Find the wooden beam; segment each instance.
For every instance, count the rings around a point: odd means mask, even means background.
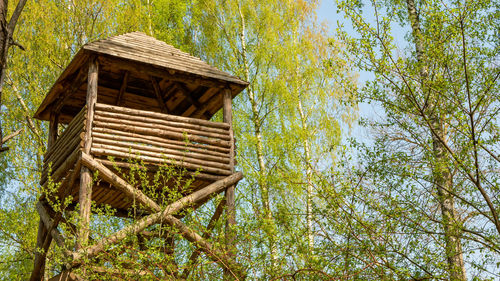
[[[75,161],[77,161],[80,154],[80,152],[79,148],[77,148],[66,158],[62,164],[58,166],[58,168],[54,171],[53,172],[51,176],[51,179],[55,181],[59,180],[72,166]],[[46,175],[45,178],[42,174],[42,179],[39,184],[43,187],[45,187],[45,186],[48,181],[48,177]]]
[[[225,192],[226,206],[226,213],[227,217],[226,226],[225,239],[226,237],[226,245],[229,255],[234,258],[236,255],[235,251],[236,251],[234,227],[236,224],[235,197],[235,184],[227,188]],[[229,163],[231,172],[234,172],[234,165],[235,167],[234,158],[234,135],[232,125],[232,97],[230,89],[224,89],[223,94],[223,121],[230,125],[229,134],[230,132],[230,141],[231,145],[230,150],[230,163]],[[229,273],[225,272],[226,278],[231,278]]]
[[[55,113],[60,113],[61,110],[65,103],[80,87],[86,81],[87,77],[86,72],[87,74],[87,67],[81,67],[76,77],[73,81],[68,81],[68,84],[62,89],[61,93],[58,98],[54,103],[54,108],[51,110]]]
[[[92,185],[92,175],[90,170],[86,167],[82,167],[80,178],[79,200],[80,214],[80,220],[76,248],[80,249],[87,243],[90,231],[89,227],[91,211]],[[89,61],[87,92],[86,103],[87,109],[87,113],[84,132],[82,153],[89,153],[92,145],[92,130],[95,106],[97,100],[98,78],[98,62],[96,57],[92,57]]]
[[[172,222],[171,215],[187,207],[195,204],[208,198],[213,195],[222,191],[228,186],[232,185],[241,180],[243,176],[241,172],[239,172],[234,174],[207,186],[193,193],[178,200],[162,209],[158,204],[151,200],[141,200],[142,197],[136,197],[135,200],[140,204],[147,207],[157,212],[142,218],[136,222],[123,228],[110,236],[106,237],[102,239],[92,246],[78,250],[73,256],[72,266],[75,266],[81,263],[83,258],[86,257],[91,258],[101,252],[107,247],[120,241],[131,235],[135,235],[142,232],[144,229],[153,224],[164,222],[167,218]],[[94,162],[87,160],[92,158],[82,155],[82,164],[91,166]],[[93,166],[97,169],[102,173],[99,166]],[[116,174],[115,178],[119,178]]]
[[[122,103],[122,99],[127,87],[129,75],[129,71],[125,71],[122,81],[118,96],[117,97],[115,104],[118,106],[120,106]]]
[[[212,78],[202,77],[195,75],[178,72],[171,74],[169,70],[167,69],[146,64],[127,60],[114,58],[108,55],[99,55],[99,61],[104,64],[113,65],[119,67],[120,69],[127,70],[133,72],[138,72],[157,77],[166,77],[171,81],[177,81],[182,82],[188,84],[201,85],[205,86],[210,87],[222,88],[224,84],[222,81]],[[246,87],[246,85],[242,84],[238,84],[242,89]]]
[[[45,271],[46,256],[48,248],[52,239],[52,237],[43,223],[42,219],[40,219],[39,224],[36,247],[35,252],[34,264],[34,268],[30,277],[30,281],[39,281],[43,280]],[[46,245],[45,240],[48,240]]]
[[[218,205],[207,226],[205,230],[202,235],[203,239],[208,239],[210,236],[210,234],[223,211],[226,204],[225,199],[223,199]],[[196,262],[196,261],[201,253],[202,249],[200,248],[196,248],[192,253],[187,264],[180,277],[181,280],[187,279]]]
[[[151,82],[153,86],[154,91],[159,105],[162,112],[162,113],[169,114],[169,111],[166,105],[158,82],[154,76],[149,76]]]
[[[54,240],[60,248],[65,249],[66,245],[65,244],[65,240],[57,229],[57,228],[53,227],[53,221],[43,203],[39,201],[36,205],[37,212],[39,213],[40,217],[44,224],[47,229],[51,229],[50,233]],[[65,251],[66,254],[70,254],[68,250]]]
[[[163,217],[163,222],[168,224],[176,228],[183,237],[187,240],[191,242],[201,249],[214,261],[223,267],[227,275],[229,275],[233,278],[237,280],[243,280],[246,278],[246,274],[242,270],[241,266],[234,262],[232,258],[228,256],[224,253],[215,248],[205,239],[178,219],[170,215]]]
[[[159,211],[160,207],[155,202],[145,195],[138,189],[129,184],[124,180],[109,169],[86,153],[82,153],[82,164],[88,168],[94,171],[98,171],[101,178],[111,184],[118,189],[127,195],[128,197],[133,198],[146,207],[151,210],[155,211]]]
[[[49,134],[48,138],[47,151],[53,148],[54,145],[57,140],[58,136],[58,130],[59,118],[59,114],[54,112],[51,112],[49,126]]]
[[[177,83],[178,88],[181,92],[191,104],[197,108],[197,112],[196,110],[197,115],[203,115],[208,119],[212,118],[211,117],[206,111],[208,102],[202,105],[199,101],[194,98],[191,92],[183,83]]]
[[[127,114],[135,116],[140,116],[167,120],[175,122],[179,122],[188,124],[192,124],[214,128],[227,130],[231,127],[228,124],[199,119],[192,118],[172,115],[166,115],[166,114],[149,111],[129,108],[119,107],[102,103],[98,103],[96,106],[97,109],[104,111],[114,112],[118,113]]]

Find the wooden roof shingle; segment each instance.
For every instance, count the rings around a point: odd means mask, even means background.
[[[80,71],[85,71],[89,57],[96,56],[106,62],[116,63],[117,68],[122,67],[127,70],[133,69],[138,72],[148,71],[148,74],[167,79],[183,79],[190,82],[215,88],[230,87],[233,97],[247,87],[248,83],[226,72],[219,70],[198,58],[180,50],[164,42],[140,32],[129,33],[91,42],[83,46],[57,80],[39,107],[34,117],[43,120],[48,120],[53,105],[58,101],[62,100],[65,95],[71,95],[68,91],[68,86]],[[66,100],[74,97],[65,97]]]

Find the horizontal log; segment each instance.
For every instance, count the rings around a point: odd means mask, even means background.
[[[61,146],[59,150],[55,150],[56,154],[55,152],[43,165],[44,169],[47,169],[49,164],[52,163],[52,167],[53,169],[58,167],[64,160],[76,147],[78,147],[81,141],[80,137],[77,135],[71,139],[66,142],[63,146]]]
[[[78,141],[77,144],[72,146],[73,147],[68,147],[66,151],[60,153],[56,159],[54,159],[55,162],[48,162],[47,165],[44,165],[44,170],[43,168],[41,178],[43,182],[44,181],[46,180],[49,174],[49,171],[53,172],[59,169],[59,167],[65,163],[69,156],[77,149],[78,149]],[[49,170],[49,164],[51,163],[50,168]],[[52,178],[55,179],[55,177]]]
[[[140,122],[141,126],[156,127],[163,128],[167,130],[172,128],[180,132],[185,132],[208,137],[218,138],[226,140],[229,140],[229,131],[225,130],[179,122],[165,120],[154,118],[124,114],[120,113],[108,112],[98,110],[95,114],[103,118],[109,118],[121,120],[128,120],[134,122]]]
[[[185,168],[193,170],[198,170],[200,169],[204,172],[222,175],[229,175],[232,173],[228,170],[226,170],[188,163],[175,161],[161,158],[152,156],[143,155],[139,155],[132,153],[128,151],[119,151],[115,149],[111,149],[91,148],[91,155],[102,156],[107,156],[118,157],[124,159],[136,159],[141,160],[147,163],[169,164],[170,165],[185,167]]]
[[[182,174],[190,177],[194,177],[194,178],[212,182],[225,178],[225,176],[220,176],[208,174],[200,172],[199,172],[182,171]],[[108,167],[112,167],[116,166],[117,167],[129,169],[133,167],[137,168],[137,166],[126,162],[115,161],[111,161],[102,159],[99,159],[99,162]],[[158,170],[158,166],[154,165],[148,165],[146,166],[139,166],[139,168],[145,168],[149,171],[154,172]]]
[[[230,165],[226,163],[222,163],[219,161],[204,160],[203,155],[199,155],[180,152],[181,151],[165,149],[137,144],[118,141],[111,141],[103,139],[98,138],[93,140],[92,147],[97,148],[108,149],[112,149],[124,152],[130,152],[136,154],[164,158],[177,161],[181,163],[190,163],[192,164],[230,170]]]
[[[191,137],[196,137],[206,139],[220,140],[229,141],[230,139],[229,134],[218,134],[200,131],[169,126],[158,124],[152,124],[142,121],[133,121],[124,119],[105,117],[101,115],[96,115],[94,120],[109,123],[114,123],[143,128],[148,129],[163,130],[169,132],[174,132]]]
[[[218,139],[207,138],[194,135],[187,134],[176,132],[159,129],[151,128],[138,127],[135,125],[128,125],[127,122],[116,122],[116,120],[111,121],[111,120],[104,122],[96,120],[94,122],[94,126],[98,127],[115,129],[129,132],[143,134],[153,136],[163,137],[170,138],[183,141],[187,140],[193,142],[208,144],[228,148],[230,147],[230,142]]]
[[[96,104],[96,109],[104,111],[122,113],[131,115],[152,117],[161,119],[166,120],[198,125],[215,128],[220,128],[224,129],[229,130],[230,126],[227,124],[218,122],[214,122],[198,119],[165,114],[148,111],[143,110],[139,110],[121,107],[115,106],[99,103]]]
[[[136,142],[140,142],[149,144],[154,145],[165,145],[166,148],[170,145],[174,145],[177,147],[183,147],[185,150],[188,149],[195,152],[194,147],[198,150],[195,151],[215,156],[228,157],[230,150],[229,148],[226,148],[212,145],[187,142],[184,140],[176,140],[154,136],[152,136],[119,130],[107,128],[94,127],[93,133],[97,132],[111,136],[115,135],[127,137],[135,139]]]
[[[52,170],[53,172],[51,175],[52,180],[56,182],[60,179],[60,177],[66,173],[73,165],[76,162],[80,155],[80,149],[78,146],[66,159],[56,170]],[[40,182],[40,186],[44,187],[47,182],[48,176],[42,174],[42,178]],[[48,169],[47,172],[48,174]]]
[[[229,164],[229,157],[229,153],[221,154],[223,153],[218,153],[214,155],[208,151],[203,149],[193,148],[191,147],[189,148],[184,145],[178,145],[167,143],[154,141],[119,135],[115,135],[105,134],[98,132],[93,132],[93,138],[94,142],[104,141],[105,140],[108,142],[117,142],[132,143],[146,145],[149,147],[153,147],[167,151],[171,151],[170,153],[182,156],[187,155],[187,156],[191,155],[195,158],[200,158],[212,161]]]
[[[84,124],[84,118],[83,111],[81,111],[72,121],[65,130],[62,134],[56,141],[54,145],[45,153],[44,157],[44,161],[47,161],[55,151],[57,151],[66,143],[72,139],[77,135],[79,135],[79,132],[83,130]]]

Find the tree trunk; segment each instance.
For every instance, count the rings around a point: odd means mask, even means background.
[[[303,140],[304,151],[305,155],[306,175],[306,218],[307,226],[308,244],[309,252],[311,255],[314,247],[314,239],[312,227],[312,169],[310,145],[306,135]],[[307,132],[308,128],[300,97],[298,97],[298,108],[301,120],[302,129]]]
[[[3,148],[3,128],[2,123],[3,111],[2,113],[3,89],[4,79],[7,55],[6,55],[8,48],[8,42],[9,34],[7,26],[7,16],[8,0],[0,0],[0,152],[7,150],[9,148]]]
[[[2,110],[3,92],[3,88],[7,64],[8,52],[10,46],[14,44],[18,46],[23,49],[19,44],[14,43],[12,36],[19,17],[22,11],[27,0],[20,0],[17,5],[9,21],[7,21],[8,4],[8,0],[0,0],[0,153],[7,150],[9,148],[3,146],[3,133],[2,118],[3,114]]]
[[[455,202],[452,194],[453,186],[452,176],[447,163],[446,149],[443,143],[447,138],[444,128],[444,116],[440,115],[439,110],[435,108],[437,103],[432,104],[432,99],[436,99],[440,97],[430,97],[431,102],[428,106],[430,125],[430,129],[432,137],[432,149],[434,165],[433,170],[433,178],[442,215],[441,222],[444,232],[445,251],[448,267],[448,273],[451,281],[466,280],[466,275],[460,238],[460,231],[458,226],[459,218],[455,208]],[[408,16],[411,24],[413,37],[417,55],[417,59],[420,65],[420,77],[423,92],[427,95],[430,90],[426,87],[428,71],[424,55],[422,37],[418,15],[414,0],[407,0]]]
[[[273,215],[270,207],[268,186],[266,178],[267,174],[267,168],[264,159],[263,144],[261,132],[261,121],[259,117],[259,112],[255,95],[251,84],[248,88],[248,94],[251,105],[252,115],[251,119],[254,127],[254,135],[256,139],[256,151],[259,168],[258,180],[261,193],[261,198],[264,214],[264,218],[268,224],[271,224],[271,227],[274,227]],[[244,70],[245,80],[250,82],[249,67],[247,58],[246,41],[246,32],[245,19],[241,10],[241,8],[238,4],[239,13],[241,21],[241,30],[240,34],[241,52]],[[268,233],[271,264],[271,268],[274,268],[276,261],[277,250],[274,239],[271,233]]]

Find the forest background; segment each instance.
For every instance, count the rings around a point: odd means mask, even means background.
[[[235,136],[237,140],[237,167],[246,177],[236,188],[238,261],[245,267],[250,279],[265,280],[498,280],[500,276],[500,193],[499,96],[500,2],[484,0],[464,1],[405,0],[338,1],[325,4],[335,7],[330,15],[319,14],[331,23],[327,25],[318,19],[319,1],[203,0],[84,0],[27,0],[7,45],[7,60],[0,60],[4,68],[0,109],[3,146],[10,149],[0,154],[0,280],[27,280],[33,267],[38,217],[34,206],[41,191],[38,184],[49,126],[31,117],[52,84],[82,45],[93,40],[138,30],[199,57],[217,67],[250,82],[250,86],[234,100]],[[177,265],[194,267],[189,278],[195,280],[220,280],[223,271],[203,256],[196,265],[186,265],[190,245],[178,241],[175,248]],[[205,225],[214,206],[186,217],[193,224]],[[10,0],[2,15],[4,28],[19,2]],[[47,272],[58,272],[56,256],[48,255]],[[215,227],[213,241],[223,240],[223,223]],[[99,227],[103,235],[117,226],[104,224]]]

